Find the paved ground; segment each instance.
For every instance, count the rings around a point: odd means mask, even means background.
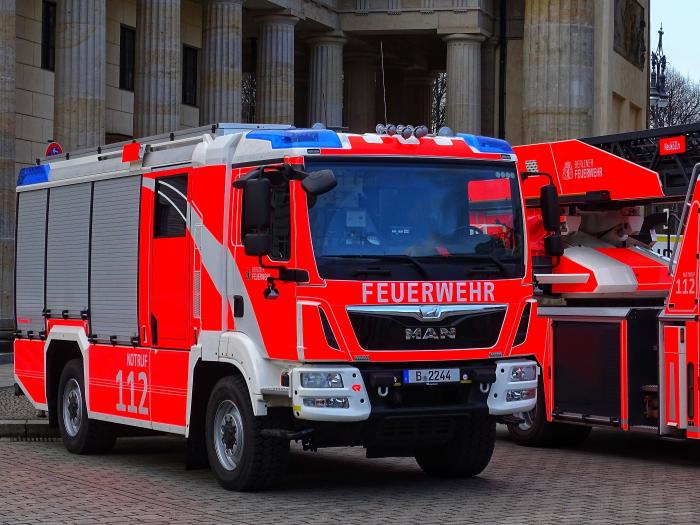
[[[254,494],[228,493],[219,488],[208,470],[184,471],[182,464],[182,441],[171,438],[132,438],[120,440],[114,453],[99,457],[70,456],[59,442],[0,442],[0,471],[3,477],[0,492],[0,523],[252,523],[257,524],[308,523],[319,524],[337,522],[367,525],[375,523],[515,523],[697,523],[697,505],[693,496],[700,472],[700,449],[696,444],[660,441],[650,438],[596,430],[585,446],[578,450],[539,450],[519,447],[508,441],[502,430],[493,461],[480,478],[465,480],[438,480],[425,477],[411,459],[367,460],[360,449],[325,450],[319,453],[294,452],[290,473],[279,490]]]
[[[13,367],[12,363],[0,363],[0,388],[11,386],[14,384]]]

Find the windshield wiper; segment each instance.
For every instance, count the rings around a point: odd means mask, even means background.
[[[429,280],[429,274],[423,265],[413,256],[400,254],[394,254],[390,255],[336,255],[322,256],[320,257],[332,259],[335,258],[339,259],[378,262],[406,262],[412,265],[425,280]],[[391,275],[391,271],[384,268],[365,267],[355,271],[353,275],[373,274],[378,275]]]
[[[432,261],[438,261],[452,263],[452,264],[466,261],[473,262],[490,262],[497,267],[500,273],[506,278],[511,278],[511,272],[501,259],[492,254],[452,254],[448,256],[433,256],[421,257],[421,259],[426,259]]]
[[[400,255],[383,255],[376,258],[378,259],[392,261],[402,262],[403,261],[407,262],[415,267],[424,279],[429,280],[429,275],[427,271],[424,266],[420,263],[418,259],[414,257],[409,255],[402,254]]]
[[[511,272],[501,259],[500,259],[493,254],[455,254],[446,258],[461,261],[488,261],[493,263],[499,270],[502,275],[506,278],[511,278]]]

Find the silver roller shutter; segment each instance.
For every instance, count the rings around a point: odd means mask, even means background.
[[[138,336],[137,308],[138,304],[138,261],[140,194],[141,182],[140,175],[129,177],[94,182],[93,205],[90,294],[90,313],[91,331],[99,341],[108,341],[112,336],[116,336],[119,343],[129,343],[132,337]]]
[[[46,306],[50,311],[52,317],[59,317],[67,310],[69,318],[79,318],[82,311],[88,309],[88,262],[91,192],[91,183],[83,183],[74,185],[50,188],[47,246],[46,293]]]
[[[45,249],[47,190],[20,192],[18,199],[18,210],[16,246],[16,307],[17,329],[22,331],[24,336],[29,331],[33,331],[35,335],[46,329],[43,315],[44,301],[44,283]]]

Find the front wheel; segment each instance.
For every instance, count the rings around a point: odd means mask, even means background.
[[[254,416],[250,399],[245,381],[241,376],[229,376],[218,381],[211,393],[207,408],[206,419],[206,448],[209,462],[220,485],[229,490],[248,491],[267,488],[280,478],[286,471],[289,453],[289,441],[263,436],[262,431],[268,418]]]
[[[108,452],[114,445],[116,438],[113,428],[107,423],[89,419],[85,399],[85,393],[83,363],[81,359],[73,359],[66,364],[61,374],[59,385],[57,409],[59,429],[65,446],[70,452],[78,454],[91,454]]]
[[[442,477],[469,477],[477,475],[483,471],[490,461],[494,449],[496,433],[496,425],[495,418],[487,415],[480,415],[464,420],[459,420],[456,435],[450,442],[443,446],[436,446],[418,451],[415,457],[418,464],[426,474]]]
[[[591,428],[587,426],[548,422],[546,415],[546,406],[543,385],[540,378],[537,396],[537,402],[534,410],[524,413],[516,414],[522,421],[517,424],[507,424],[508,431],[517,443],[526,446],[542,447],[557,446],[576,446],[585,441],[591,432]]]

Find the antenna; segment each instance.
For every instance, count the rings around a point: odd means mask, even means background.
[[[381,69],[382,75],[383,100],[384,104],[384,121],[385,125],[388,125],[387,110],[386,88],[385,81],[384,57],[383,50],[383,40],[380,40]]]

